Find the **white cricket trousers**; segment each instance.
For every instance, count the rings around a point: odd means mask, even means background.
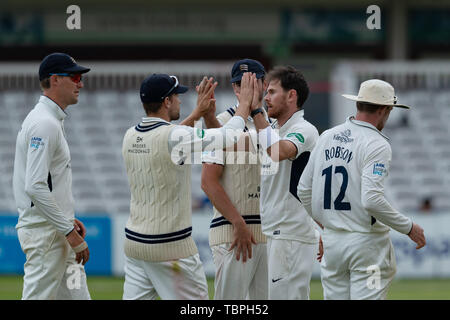
[[[24,267],[24,280],[22,298],[24,300],[91,300],[87,285],[85,270],[83,266],[75,261],[76,254],[71,248],[64,235],[60,234],[53,226],[46,224],[38,227],[29,228],[23,227],[17,230],[20,244],[22,249],[26,256],[26,261]]]
[[[315,258],[318,251],[319,244],[311,244],[293,240],[275,239],[271,237],[267,237],[268,263],[268,283],[269,291],[268,298],[271,300],[309,300],[310,284]]]
[[[242,254],[239,261],[236,260],[236,247],[232,251],[228,251],[232,243],[216,245],[211,247],[214,262],[216,269],[214,285],[215,289],[214,300],[243,300],[247,299],[254,300],[267,300],[268,296],[267,277],[268,277],[267,266],[267,247],[265,243],[260,243],[252,246],[252,258],[243,263]]]
[[[189,257],[171,261],[157,262],[152,262],[131,258],[125,255],[125,278],[123,300],[155,300],[158,296],[164,300],[209,300],[208,289],[206,278],[200,258],[198,253]]]
[[[376,300],[385,299],[392,281],[396,272],[396,264],[394,250],[389,236],[389,232],[383,233],[364,233],[340,231],[325,229],[322,236],[324,248],[324,254],[321,265],[321,277],[325,300],[353,300],[358,299]]]

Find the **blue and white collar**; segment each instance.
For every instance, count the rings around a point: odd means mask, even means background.
[[[374,130],[384,137],[385,139],[389,141],[391,139],[388,137],[379,130],[373,125],[367,122],[359,120],[356,120],[354,116],[351,116],[347,118],[347,121],[356,125],[362,126]]]

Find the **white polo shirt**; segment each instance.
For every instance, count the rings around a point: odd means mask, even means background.
[[[313,218],[321,223],[324,227],[332,230],[369,233],[389,231],[389,226],[401,233],[407,234],[411,230],[412,221],[391,207],[384,195],[384,182],[388,174],[392,151],[387,137],[371,124],[349,117],[346,122],[322,133],[311,156],[310,160],[300,180],[298,187],[298,195]]]
[[[51,223],[60,233],[67,235],[74,227],[74,202],[72,194],[72,179],[70,151],[63,130],[63,123],[66,113],[53,101],[45,96],[41,96],[38,102],[25,119],[17,136],[13,180],[13,187],[14,195],[19,214],[17,228],[34,226],[45,223]]]
[[[318,240],[316,235],[314,223],[308,214],[297,196],[297,188],[298,182],[307,163],[313,148],[319,135],[317,130],[314,126],[304,119],[304,110],[299,110],[293,114],[289,120],[280,128],[276,120],[272,125],[272,129],[279,129],[279,134],[281,140],[287,140],[293,142],[297,149],[297,153],[294,159],[288,159],[278,162],[273,162],[270,158],[266,158],[268,161],[262,164],[261,179],[261,196],[260,200],[262,229],[265,235],[278,239],[284,239],[301,241],[307,243],[317,243]]]

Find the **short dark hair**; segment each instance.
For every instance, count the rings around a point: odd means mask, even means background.
[[[297,106],[300,110],[302,108],[309,95],[309,88],[307,83],[302,73],[293,67],[291,66],[277,66],[268,73],[267,80],[269,82],[275,80],[279,80],[282,88],[287,91],[293,89],[297,92]]]
[[[146,113],[147,114],[151,113],[155,113],[158,112],[162,104],[162,102],[151,102],[147,103],[143,103],[143,107]]]
[[[50,84],[50,78],[49,77],[42,79],[40,82],[40,86],[42,90],[49,89],[51,85]]]
[[[378,110],[386,106],[375,104],[374,104],[366,102],[362,102],[358,101],[356,103],[357,110],[360,112],[363,112],[371,114],[375,113]]]
[[[146,113],[147,114],[151,113],[155,113],[159,111],[161,107],[164,100],[164,98],[162,101],[158,102],[153,102],[143,103],[143,107]],[[172,94],[167,97],[171,100],[172,100],[173,94]]]

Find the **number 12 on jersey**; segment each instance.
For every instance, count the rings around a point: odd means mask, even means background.
[[[340,192],[334,201],[334,210],[351,210],[351,206],[349,202],[343,202],[348,184],[348,174],[346,168],[342,166],[336,166],[334,172],[336,174],[342,174],[342,183],[340,188]],[[331,189],[333,173],[333,166],[329,166],[321,172],[323,177],[325,175],[324,200],[324,209],[331,209]]]

